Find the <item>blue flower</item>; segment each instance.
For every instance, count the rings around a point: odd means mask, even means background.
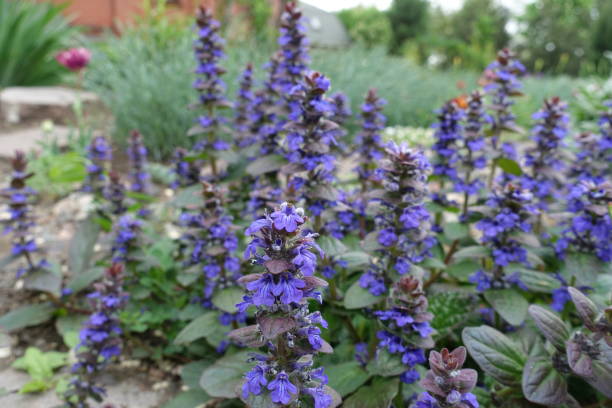
[[[255,365],[250,371],[245,374],[246,380],[242,387],[242,395],[244,399],[248,398],[249,393],[256,395],[261,395],[261,386],[265,386],[269,383],[266,378],[266,373],[263,367],[259,365]]]
[[[278,230],[284,230],[288,232],[294,232],[298,226],[304,223],[303,210],[299,208],[296,209],[294,206],[289,204],[285,202],[280,205],[279,209],[273,212],[270,216],[272,218],[274,227]]]
[[[314,399],[315,405],[314,403],[314,408],[327,408],[333,403],[333,399],[330,395],[326,393],[324,387],[319,387],[315,388],[305,388],[305,392],[311,395]]]
[[[270,395],[272,402],[283,404],[288,404],[291,400],[291,394],[297,394],[298,390],[289,380],[287,374],[283,371],[279,372],[276,377],[276,378],[269,383],[267,387],[268,390],[272,391]]]
[[[291,273],[282,273],[271,292],[276,296],[278,296],[283,304],[299,303],[304,295],[302,290],[306,285],[303,280],[296,278],[295,279]]]
[[[390,228],[387,228],[380,231],[379,230],[378,237],[378,242],[382,245],[386,247],[389,247],[393,245],[397,242],[398,238],[396,234],[395,233],[394,229]]]
[[[257,306],[262,305],[272,306],[275,302],[275,296],[273,292],[276,287],[273,276],[270,274],[265,274],[259,279],[249,283],[245,286],[249,291],[253,291],[255,292],[252,297],[253,304]]]
[[[400,375],[400,379],[403,383],[410,384],[414,383],[420,379],[420,375],[419,375],[418,371],[411,369],[413,370],[408,370],[403,373]]]

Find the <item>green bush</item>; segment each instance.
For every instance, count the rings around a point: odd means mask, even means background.
[[[185,135],[198,115],[198,111],[187,108],[198,99],[192,86],[195,63],[192,53],[192,34],[187,29],[183,37],[160,48],[133,30],[118,38],[112,38],[96,47],[91,65],[86,76],[87,85],[101,96],[115,117],[114,140],[123,145],[131,129],[139,129],[145,136],[147,145],[156,158],[167,158],[177,146],[190,147],[193,141]],[[418,66],[403,58],[388,56],[383,48],[353,47],[343,50],[312,49],[312,68],[331,77],[333,90],[345,92],[351,100],[353,111],[357,113],[363,97],[370,87],[377,88],[381,96],[390,101],[385,110],[390,126],[429,127],[435,118],[433,111],[446,101],[463,92],[456,86],[463,82],[468,90],[477,86],[479,74],[468,71],[437,71]],[[531,114],[537,110],[545,97],[557,95],[569,101],[576,82],[566,77],[540,77],[525,80],[525,98],[516,109],[521,126],[530,127]],[[228,72],[223,76],[228,85],[228,98],[234,100],[238,77],[246,64],[251,61],[257,69],[256,76],[260,80],[264,74],[262,67],[273,51],[263,44],[239,43],[227,46],[227,57],[222,63]]]
[[[66,69],[56,62],[54,57],[67,43],[74,31],[60,13],[66,6],[56,6],[51,4],[9,0],[0,0],[0,88],[11,86],[26,86],[45,85],[57,83]]]
[[[388,18],[385,13],[373,7],[364,7],[360,6],[354,8],[342,10],[337,14],[347,29],[350,36],[353,41],[364,46],[369,47],[380,45],[384,47],[388,46],[391,39],[391,26]]]

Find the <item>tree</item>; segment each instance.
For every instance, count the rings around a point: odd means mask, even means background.
[[[527,6],[524,14],[521,19],[524,26],[521,34],[523,39],[520,44],[521,58],[526,64],[530,70],[578,75],[587,63],[593,58],[591,34],[594,22],[594,0],[536,0],[535,2]]]
[[[427,27],[427,20],[429,4],[428,0],[393,0],[390,10],[388,11],[388,15],[391,25],[392,32],[391,51],[397,53],[405,41],[416,37],[425,32]]]
[[[354,8],[346,9],[339,12],[338,16],[345,26],[352,40],[369,48],[379,44],[388,47],[392,36],[391,27],[388,17],[385,13],[373,7],[364,7],[360,6]]]

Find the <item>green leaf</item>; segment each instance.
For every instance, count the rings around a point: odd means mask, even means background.
[[[535,403],[550,406],[554,406],[565,403],[567,397],[567,384],[561,374],[554,369],[552,365],[552,360],[549,356],[541,357],[536,356],[529,359],[525,365],[522,378],[522,391],[528,401]]]
[[[34,326],[45,322],[51,318],[56,310],[56,308],[52,303],[48,302],[46,303],[42,303],[24,306],[14,310],[0,317],[0,327],[6,331],[9,332],[26,327]]]
[[[356,269],[368,264],[370,261],[370,257],[367,253],[359,251],[354,251],[350,252],[347,252],[338,257],[348,263],[347,264],[347,269]]]
[[[527,300],[515,289],[503,289],[499,290],[490,290],[485,292],[484,296],[487,301],[502,318],[512,325],[517,326],[523,323],[527,315],[527,311],[529,304]]]
[[[383,377],[396,376],[406,371],[406,366],[402,363],[400,355],[396,354],[392,354],[385,350],[380,350],[376,358],[371,360],[366,367],[367,371],[372,375],[383,376]]]
[[[511,273],[518,272],[520,279],[530,291],[549,294],[555,289],[560,288],[560,282],[551,275],[551,274],[544,272],[522,268],[507,268],[507,272]]]
[[[181,392],[174,397],[169,401],[162,406],[162,408],[191,408],[200,407],[212,398],[204,391],[200,389],[193,389],[191,390]]]
[[[78,152],[69,152],[67,153],[58,155],[50,158],[50,166],[48,172],[49,180],[54,183],[71,183],[82,182],[86,175],[86,167],[84,159]]]
[[[53,378],[53,370],[63,366],[67,364],[67,358],[68,354],[54,351],[48,352],[43,352],[37,348],[33,347],[28,347],[23,357],[16,360],[12,365],[13,368],[24,370],[35,380],[47,380]]]
[[[440,259],[435,257],[429,257],[431,258],[426,258],[420,265],[426,268],[435,269],[442,269],[442,270],[446,269],[447,265]]]
[[[462,282],[469,282],[469,277],[481,268],[481,266],[478,262],[470,260],[465,260],[449,265],[446,269],[446,273]]]
[[[287,163],[287,160],[283,156],[279,155],[268,155],[259,158],[250,163],[246,168],[246,172],[250,175],[255,177],[267,173],[277,171]]]
[[[47,268],[37,268],[36,270],[29,273],[24,277],[24,287],[30,290],[39,291],[49,293],[57,297],[59,297],[61,293],[61,288],[62,278],[60,269],[57,264],[51,264],[51,266]]]
[[[228,355],[221,358],[203,372],[200,381],[200,385],[209,396],[221,398],[232,398],[236,397],[236,389],[243,379],[244,373],[251,369],[251,364],[247,363],[250,353],[245,351],[230,355]]]
[[[67,284],[67,288],[70,288],[75,293],[87,288],[94,282],[102,277],[104,273],[104,267],[94,267],[89,269],[83,273],[78,274],[73,277]]]
[[[19,392],[21,394],[31,393],[35,393],[45,391],[51,387],[50,382],[42,379],[33,379],[23,385]]]
[[[215,360],[198,360],[185,365],[181,369],[181,378],[183,385],[187,386],[191,389],[199,389],[199,382],[202,372],[212,364]]]
[[[156,198],[156,197],[143,193],[131,191],[126,191],[126,196],[140,202],[147,203],[151,203],[155,202]]]
[[[373,305],[383,299],[382,297],[373,295],[366,289],[362,288],[359,284],[359,279],[350,286],[345,295],[344,302],[345,308],[350,309],[358,309]]]
[[[447,330],[451,330],[470,318],[473,308],[473,301],[471,295],[464,295],[457,293],[442,292],[428,295],[429,305],[428,311],[434,315],[431,325],[434,329],[440,332]]]
[[[381,246],[378,241],[378,233],[377,231],[373,231],[369,233],[368,233],[362,241],[361,245],[363,250],[369,253],[371,253],[381,248]]]
[[[478,327],[468,327],[463,330],[462,335],[463,342],[472,357],[484,371],[502,384],[512,386],[520,384],[523,368],[527,358],[520,346],[498,331],[488,326],[480,326]]]
[[[183,208],[190,207],[199,207],[203,205],[203,199],[201,193],[202,187],[199,185],[194,185],[180,190],[171,202],[175,207]]]
[[[354,394],[344,401],[343,408],[388,408],[398,392],[399,380],[398,378],[391,379],[383,378],[378,378],[373,381],[372,385],[362,387]]]
[[[212,303],[218,308],[223,311],[230,313],[234,313],[237,311],[236,304],[242,302],[244,294],[244,290],[238,287],[229,287],[215,293],[212,299]]]
[[[176,345],[189,343],[209,335],[214,328],[213,324],[217,318],[217,312],[207,312],[190,323],[180,331],[174,341]]]
[[[470,233],[468,224],[456,222],[450,222],[445,224],[444,229],[444,233],[447,238],[452,241],[462,239],[460,238],[469,237]]]
[[[319,238],[318,237],[317,242],[324,252],[326,256],[340,256],[346,252],[347,248],[341,241],[336,238],[329,236],[323,236]]]
[[[576,286],[593,286],[600,274],[612,274],[612,265],[601,262],[595,255],[582,253],[568,253],[565,258],[560,270],[561,275],[570,283],[575,276]]]
[[[361,366],[356,360],[335,365],[329,365],[325,367],[325,371],[329,379],[329,383],[330,387],[336,390],[343,397],[353,392],[363,385],[370,377],[370,376]]]
[[[503,157],[498,157],[495,161],[500,168],[505,172],[512,175],[517,176],[521,176],[523,173],[521,168],[519,164],[515,161],[511,159]]]
[[[535,323],[538,329],[544,336],[548,340],[560,351],[564,350],[566,346],[566,341],[569,339],[570,331],[567,325],[554,313],[538,305],[530,305],[528,311]]]
[[[482,246],[478,245],[476,246],[471,246],[465,247],[459,250],[453,255],[453,259],[459,260],[462,259],[478,259],[490,256],[490,252],[489,248]]]
[[[66,315],[58,318],[55,323],[55,327],[58,332],[63,338],[65,344],[70,348],[75,348],[79,341],[79,333],[82,327],[84,322],[87,320],[87,316],[75,315]]]
[[[73,238],[70,242],[68,260],[68,265],[70,270],[74,276],[84,273],[90,265],[94,250],[94,248],[101,230],[101,226],[93,220],[93,216],[91,216],[79,222]]]

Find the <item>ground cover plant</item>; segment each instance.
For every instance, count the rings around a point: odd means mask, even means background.
[[[99,373],[122,357],[143,358],[158,365],[167,360],[181,363],[186,387],[168,406],[273,407],[425,408],[532,407],[604,407],[612,397],[612,206],[612,102],[606,102],[593,132],[576,132],[564,99],[548,94],[532,115],[529,129],[517,123],[516,110],[523,102],[525,68],[510,49],[501,49],[485,72],[483,86],[449,100],[434,112],[433,145],[390,141],[384,132],[389,103],[380,89],[363,92],[363,101],[350,103],[324,72],[313,71],[302,15],[291,1],[282,14],[278,47],[266,65],[245,64],[241,74],[231,77],[223,67],[225,51],[219,24],[205,8],[198,11],[193,42],[195,80],[191,83],[194,115],[162,178],[156,176],[146,142],[149,135],[141,129],[125,134],[128,169],[112,167],[118,151],[104,134],[93,136],[82,158],[88,164],[78,194],[92,199],[86,218],[79,223],[66,260],[52,256],[35,240],[36,193],[29,185],[28,159],[16,152],[10,185],[1,191],[8,208],[5,231],[12,236],[11,252],[1,263],[10,266],[37,300],[0,317],[0,328],[10,332],[53,320],[76,357],[63,391],[66,407],[87,407],[106,398]],[[45,380],[66,361],[63,355],[51,357]],[[236,81],[233,94],[227,91],[226,81]]]

